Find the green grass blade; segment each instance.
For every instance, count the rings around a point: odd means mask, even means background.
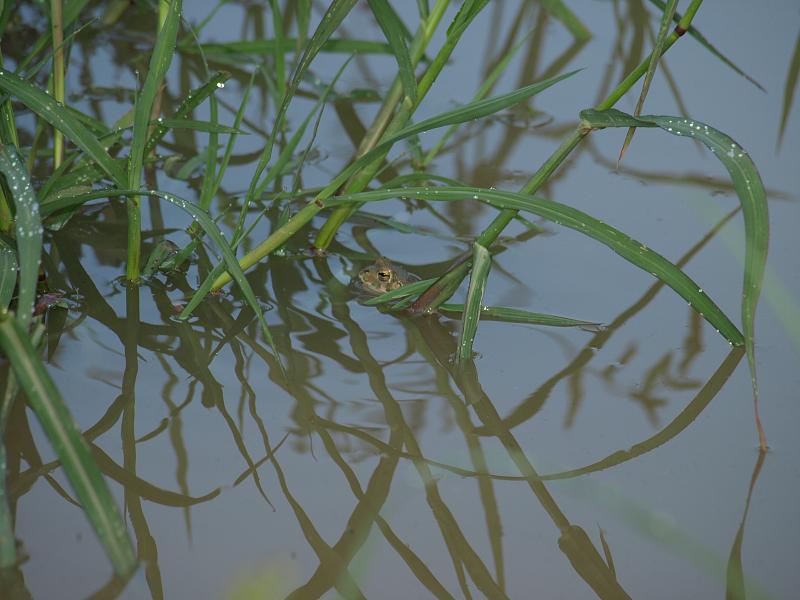
[[[285,38],[280,45],[273,39],[242,40],[220,43],[205,43],[198,45],[180,45],[181,52],[194,53],[202,51],[211,59],[226,59],[242,61],[243,55],[253,55],[257,60],[264,55],[274,54],[280,49],[283,53],[294,52],[297,46],[298,40],[291,38]],[[378,41],[354,39],[329,39],[322,43],[319,52],[347,54],[392,54],[392,48],[387,43]]]
[[[615,228],[571,206],[521,193],[470,187],[403,188],[402,196],[433,201],[460,201],[470,199],[482,201],[496,208],[526,211],[579,232],[602,243],[636,266],[652,274],[674,290],[683,298],[731,343],[738,346],[745,343],[741,333],[725,314],[698,285],[681,270],[661,255]],[[384,200],[396,197],[399,192],[381,190],[334,197],[325,203],[332,206],[346,203]]]
[[[0,68],[0,88],[16,98],[45,121],[61,131],[69,139],[99,165],[108,176],[119,186],[124,186],[125,180],[124,174],[115,161],[108,154],[95,136],[78,120],[72,115],[71,111],[56,102],[51,96],[12,73]]]
[[[321,20],[317,28],[306,46],[302,56],[294,72],[289,89],[286,95],[285,103],[293,96],[302,78],[313,60],[356,3],[357,0],[333,0]]]
[[[18,267],[17,256],[14,248],[0,236],[0,311],[6,310],[10,304],[16,284],[16,279]]]
[[[476,242],[473,246],[473,265],[466,302],[462,317],[462,330],[459,338],[455,360],[457,365],[461,364],[472,359],[473,345],[482,309],[483,297],[492,261],[489,251]]]
[[[134,189],[139,188],[145,147],[147,143],[149,123],[154,100],[160,86],[172,60],[181,13],[182,0],[172,0],[165,20],[159,32],[149,65],[148,72],[141,90],[136,102],[131,147],[129,157],[127,179],[127,187]]]
[[[784,88],[784,94],[777,146],[781,146],[797,86],[799,75],[800,77],[800,33],[798,36],[792,58],[790,63]]]
[[[173,119],[183,119],[189,114],[219,88],[223,87],[225,82],[230,78],[230,73],[224,72],[217,72],[209,78],[207,82],[200,87],[190,92],[184,99],[179,107],[170,118]],[[144,156],[147,156],[165,136],[169,129],[165,124],[157,122],[151,133],[144,150]]]
[[[740,145],[727,135],[701,122],[678,117],[649,115],[637,117],[634,124],[643,122],[648,126],[657,126],[672,134],[701,141],[723,164],[729,173],[741,205],[745,227],[745,260],[742,305],[742,325],[757,412],[758,396],[754,343],[754,325],[755,313],[763,282],[769,243],[769,221],[766,194],[758,171],[749,156]],[[596,124],[595,119],[604,116],[596,111],[582,111],[581,116],[586,125],[604,127],[601,120]],[[756,411],[757,424],[762,447],[767,447]],[[614,119],[620,121],[629,116],[614,109]]]
[[[677,5],[677,0],[669,0],[668,4],[663,11],[659,32],[651,55],[652,57],[649,63],[647,70],[643,79],[642,88],[633,113],[635,117],[640,114],[660,60],[667,38],[670,34],[669,27],[675,13]],[[631,142],[636,128],[631,126],[628,130],[617,160],[618,165],[621,163],[625,153]]]
[[[581,21],[566,5],[562,0],[539,0],[539,4],[548,12],[562,23],[570,32],[576,40],[581,42],[589,40],[592,36],[592,34]]]
[[[387,0],[368,0],[369,5],[392,50],[394,56],[398,64],[400,78],[406,95],[415,103],[417,98],[416,79],[408,48],[406,44],[403,25],[398,16],[391,7]]]
[[[10,313],[0,313],[0,346],[10,361],[20,386],[24,392],[55,452],[58,456],[73,488],[109,557],[116,573],[122,577],[129,575],[136,565],[136,556],[125,527],[109,491],[85,441],[73,420],[56,387],[32,345],[24,328]]]
[[[480,319],[513,323],[562,327],[600,327],[601,323],[580,320],[554,315],[533,312],[507,307],[492,307],[484,306],[480,314]],[[446,303],[439,306],[439,311],[446,313],[463,313],[465,305]]]
[[[155,99],[174,55],[183,0],[171,0],[169,8],[160,26],[144,83],[135,103],[132,137],[127,169],[127,188],[136,189],[140,187],[145,148],[147,144],[149,125]],[[140,201],[138,196],[132,196],[127,203],[128,224],[126,277],[130,281],[137,281],[140,274],[141,236],[141,224]]]
[[[209,133],[224,134],[242,134],[247,135],[247,132],[242,131],[234,127],[222,125],[206,121],[182,118],[164,118],[151,122],[153,124],[160,124],[168,128],[179,129],[187,129]]]
[[[0,171],[5,176],[8,187],[11,191],[16,209],[15,228],[16,232],[17,256],[19,267],[19,289],[17,307],[20,323],[24,329],[30,322],[33,310],[42,248],[42,227],[38,201],[27,172],[14,146],[0,144]]]

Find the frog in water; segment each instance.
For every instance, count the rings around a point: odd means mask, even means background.
[[[372,295],[378,295],[398,289],[409,283],[419,281],[419,277],[394,264],[386,257],[380,257],[373,264],[361,269],[351,283],[359,292]]]

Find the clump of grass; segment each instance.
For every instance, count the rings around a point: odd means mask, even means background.
[[[0,343],[12,362],[15,380],[7,385],[0,412],[0,433],[12,399],[23,389],[56,449],[119,574],[129,574],[134,560],[129,540],[95,464],[38,355],[39,322],[32,316],[42,247],[42,223],[62,226],[83,204],[100,199],[125,198],[127,217],[126,279],[132,286],[140,283],[142,256],[141,196],[158,199],[184,210],[194,222],[187,230],[194,240],[175,257],[177,265],[210,238],[223,260],[205,266],[204,281],[180,316],[187,319],[207,294],[235,281],[272,349],[276,369],[285,376],[284,366],[261,308],[244,272],[282,249],[321,214],[327,219],[314,235],[318,254],[331,247],[341,227],[364,205],[400,197],[427,202],[481,202],[498,211],[492,223],[472,241],[474,252],[428,279],[371,301],[415,313],[439,311],[461,313],[462,330],[455,355],[466,381],[475,374],[472,356],[481,317],[564,326],[588,326],[586,321],[537,314],[515,307],[485,307],[482,298],[492,270],[491,251],[507,226],[525,211],[598,241],[673,289],[734,346],[744,345],[750,367],[760,445],[765,450],[767,442],[758,416],[754,320],[767,254],[769,229],[765,194],[758,172],[742,147],[725,134],[697,121],[639,114],[660,57],[687,32],[730,67],[739,70],[694,29],[692,22],[703,0],[692,0],[684,14],[677,14],[675,0],[663,7],[662,24],[652,53],[636,67],[592,110],[583,111],[574,129],[517,192],[462,185],[427,170],[458,126],[479,120],[527,100],[578,72],[564,72],[506,93],[489,96],[492,87],[526,37],[508,47],[483,87],[464,106],[415,122],[414,114],[437,87],[437,80],[465,39],[470,26],[488,5],[488,0],[465,0],[447,23],[451,1],[418,2],[418,20],[412,33],[387,0],[369,0],[368,5],[386,41],[350,40],[336,36],[357,1],[333,0],[311,33],[309,2],[298,2],[292,9],[273,0],[269,4],[273,33],[270,39],[204,45],[195,40],[215,11],[193,31],[182,19],[181,0],[159,1],[155,40],[144,78],[129,115],[111,126],[65,104],[66,59],[85,3],[50,2],[51,29],[37,40],[28,58],[11,70],[0,65],[0,168],[4,177],[0,197]],[[575,208],[535,196],[590,132],[613,127],[631,128],[623,152],[635,128],[652,128],[700,140],[722,161],[739,196],[747,234],[740,330],[706,293],[676,265],[627,234]],[[314,105],[287,140],[287,114],[320,52],[354,52],[391,53],[398,73],[363,136],[353,159],[323,187],[306,193],[300,189],[298,173],[291,191],[273,198],[310,199],[298,209],[287,203],[270,235],[258,242],[249,237],[258,220],[247,223],[252,208],[267,198],[270,186],[276,186],[315,119],[317,125],[348,62],[322,87]],[[230,241],[222,234],[212,208],[242,133],[249,93],[257,78],[270,88],[275,107],[265,141],[247,185]],[[141,182],[147,166],[159,164],[154,154],[169,132],[187,129],[209,134],[199,201],[195,203]],[[430,185],[411,185],[411,178],[369,191],[397,143],[440,128],[447,128],[437,143],[420,155],[418,178]],[[171,114],[162,114],[161,90],[177,53],[201,57],[203,83],[184,96]],[[209,58],[239,69],[242,56],[255,63],[231,127],[220,125],[215,94],[231,75],[209,69]],[[541,2],[581,43],[590,35],[582,22],[561,1]],[[14,100],[35,114],[38,134],[29,148],[20,148]],[[612,108],[643,77],[645,82],[633,116]],[[51,158],[42,161],[38,146],[46,137],[45,124],[53,129]],[[46,176],[35,191],[22,154]],[[447,303],[468,276],[470,282],[465,304]],[[52,65],[50,83],[39,81],[33,61]],[[14,563],[13,548],[0,544],[0,559],[4,566]],[[0,30],[5,30],[14,12],[6,2],[0,15]],[[196,109],[208,102],[209,121],[193,118]],[[246,239],[255,246],[237,260],[236,249]],[[118,3],[106,16],[117,20],[126,8]],[[229,136],[222,158],[218,159],[220,134]],[[10,527],[0,511],[0,529]],[[797,82],[794,62],[788,77]],[[301,171],[311,143],[299,161]],[[785,107],[781,130],[789,115]],[[441,47],[431,47],[439,35]]]

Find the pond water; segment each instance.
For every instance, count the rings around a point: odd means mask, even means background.
[[[768,271],[755,328],[762,416],[771,451],[758,455],[747,361],[673,292],[595,241],[542,220],[536,236],[525,223],[512,223],[494,260],[484,303],[605,323],[603,330],[567,329],[484,321],[477,332],[474,367],[457,376],[451,363],[461,324],[448,316],[398,317],[361,304],[347,286],[356,271],[383,254],[422,278],[435,276],[465,251],[496,213],[470,200],[428,208],[398,199],[372,205],[343,229],[326,257],[307,252],[323,217],[248,275],[266,315],[287,375],[283,375],[253,316],[235,289],[205,302],[188,323],[177,322],[174,309],[198,283],[197,262],[185,276],[160,277],[137,289],[120,285],[125,259],[125,209],[119,202],[97,204],[46,237],[48,277],[74,296],[71,310],[52,309],[47,364],[123,509],[143,566],[126,585],[118,582],[32,415],[18,410],[6,439],[12,463],[10,484],[26,587],[35,598],[425,598],[429,597],[554,598],[792,598],[800,587],[800,455],[799,444],[800,284],[796,235],[800,219],[800,103],[795,95],[781,140],[781,118],[800,14],[796,3],[706,2],[694,21],[703,34],[766,90],[760,91],[687,36],[671,49],[646,101],[644,113],[689,115],[733,136],[753,157],[769,194],[771,233]],[[523,105],[460,129],[433,163],[430,171],[475,185],[516,191],[576,125],[578,112],[603,98],[652,45],[645,24],[657,31],[650,4],[608,2],[570,3],[595,35],[583,46],[533,3],[495,2],[478,18],[414,118],[420,120],[468,101],[513,37],[534,30],[496,86],[496,94],[576,68],[584,70]],[[685,269],[738,324],[743,264],[743,225],[735,194],[720,161],[698,144],[651,130],[638,130],[619,170],[614,169],[624,130],[591,133],[539,194],[579,208],[642,241]],[[113,27],[90,26],[75,39],[67,88],[71,103],[109,124],[126,112],[152,36],[152,17],[133,8]],[[358,90],[387,91],[397,66],[390,55],[353,60],[335,87],[342,99],[327,105],[299,183],[304,189],[326,184],[349,160],[379,105]],[[244,130],[212,211],[229,232],[275,113],[269,90],[259,77],[247,108]],[[207,134],[185,130],[167,137],[158,152],[178,165],[150,171],[148,184],[196,201],[202,184],[202,160]],[[269,31],[270,10],[257,3],[226,3],[199,36],[204,43],[251,39]],[[147,252],[164,236],[183,246],[188,218],[175,208],[144,202]],[[188,50],[176,55],[165,92],[164,113],[202,80],[202,63]],[[230,124],[257,59],[210,63],[233,74],[220,93],[220,122]],[[379,40],[381,32],[360,2],[336,35]],[[317,81],[327,84],[348,55],[322,53],[311,69]],[[269,208],[245,245],[249,250],[274,227],[280,210]],[[391,153],[393,174],[408,172],[413,147],[401,144]],[[290,134],[314,103],[306,96],[293,104],[288,117]],[[211,7],[186,2],[185,21],[197,24]],[[8,36],[2,41],[8,67],[22,51]],[[631,92],[617,106],[632,113],[637,96]],[[426,150],[440,138],[440,130],[420,136]],[[400,3],[411,23],[417,3]],[[292,190],[293,171],[275,185]],[[320,84],[309,79],[300,89],[316,91]]]

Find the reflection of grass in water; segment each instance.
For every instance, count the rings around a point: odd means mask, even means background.
[[[70,3],[62,14],[60,0],[50,4],[53,30],[42,32],[25,57],[16,56],[18,72],[0,71],[1,91],[26,107],[36,125],[30,140],[29,165],[45,182],[40,190],[41,215],[66,222],[77,208],[90,200],[125,195],[127,212],[126,278],[138,282],[143,233],[139,205],[143,174],[152,198],[161,197],[186,210],[201,226],[187,229],[191,236],[212,238],[226,259],[216,266],[204,255],[200,269],[217,290],[233,275],[276,355],[274,379],[284,385],[286,380],[262,311],[242,271],[279,249],[292,237],[305,245],[305,229],[335,195],[357,194],[381,178],[384,159],[397,142],[406,139],[420,145],[419,134],[474,122],[524,101],[569,75],[563,72],[589,34],[578,18],[560,1],[540,3],[572,33],[576,42],[536,77],[539,83],[488,98],[490,86],[483,86],[474,101],[427,119],[414,121],[414,114],[459,46],[473,42],[467,28],[491,2],[468,0],[455,12],[447,0],[418,3],[420,14],[416,32],[409,31],[386,0],[368,2],[388,44],[366,45],[339,39],[342,24],[356,1],[333,0],[315,30],[310,29],[311,3],[285,4],[270,2],[274,42],[270,49],[233,43],[206,47],[209,55],[222,53],[236,80],[242,79],[240,54],[250,54],[268,62],[256,72],[276,110],[271,130],[245,194],[231,241],[223,236],[209,211],[232,158],[237,133],[219,125],[216,94],[229,74],[212,74],[200,44],[190,35],[182,36],[181,49],[196,60],[182,75],[195,74],[203,84],[191,93],[183,89],[162,112],[162,85],[176,53],[175,42],[182,24],[180,0],[160,1],[154,48],[136,67],[148,67],[132,110],[112,126],[102,122],[99,109],[93,116],[62,105],[65,57],[71,45],[84,39],[68,32],[84,16],[81,3]],[[304,88],[318,54],[333,51],[386,52],[387,46],[396,60],[397,75],[371,125],[358,133],[356,157],[303,208],[294,212],[288,203],[282,218],[271,222],[271,235],[236,263],[235,249],[242,240],[251,241],[246,223],[254,203],[260,202],[268,184],[281,189],[280,177],[313,112],[287,144],[287,110],[296,96],[312,96],[321,108],[339,76],[332,78],[323,94]],[[655,274],[705,314],[732,342],[738,342],[738,331],[708,297],[676,267],[621,232],[571,208],[531,197],[546,184],[590,131],[585,122],[571,133],[515,196],[480,187],[460,189],[447,183],[439,191],[454,203],[481,199],[500,213],[477,239],[478,247],[489,250],[520,210],[530,210],[605,243],[637,266]],[[209,135],[206,148],[194,147],[196,157],[204,157],[206,171],[194,190],[199,199],[196,203],[156,190],[160,164],[150,151],[170,147],[165,134],[189,137],[198,131]],[[4,249],[25,257],[34,236],[20,226],[23,205],[17,192],[18,177],[7,174],[0,196],[0,224]],[[440,276],[412,306],[423,312],[446,301],[472,269],[470,259]],[[504,48],[497,52],[495,64],[485,68],[486,82],[496,82],[527,38],[516,29],[530,8],[523,2]],[[362,196],[347,206],[340,202],[316,235],[317,246],[325,249],[360,203],[384,198]],[[40,247],[35,261],[17,260],[23,270],[16,308],[22,328],[27,327]],[[598,108],[611,108],[652,66],[652,59],[630,54],[631,71]],[[474,292],[463,313],[463,324],[471,326],[458,353],[464,363],[470,363],[474,335],[483,306]],[[127,306],[130,330],[125,335],[129,390],[135,388],[138,313]],[[19,145],[13,104],[4,96],[0,111],[0,142],[8,147]],[[695,35],[690,23],[701,2],[695,0],[684,17],[678,17],[679,30],[660,36],[666,52],[686,30]],[[532,35],[524,73],[539,72],[539,41],[546,19],[541,15]],[[35,59],[41,67],[51,62],[55,91],[49,95],[27,67]],[[126,11],[141,10],[124,2],[109,3],[102,26],[111,30]],[[47,383],[42,363],[32,351],[27,370],[36,373],[33,386]],[[15,281],[4,276],[0,296],[6,306],[12,297]],[[473,290],[484,289],[490,269],[473,271]],[[208,100],[208,121],[189,120],[200,103]],[[218,135],[231,135],[222,161],[218,161]],[[3,29],[16,17],[9,5],[2,11]],[[239,106],[235,128],[241,123],[247,104],[247,92]],[[428,164],[442,147],[440,142],[424,158]],[[219,6],[196,28],[198,37]],[[4,242],[16,226],[16,245]],[[160,207],[151,208],[153,222],[160,221]],[[62,264],[51,267],[51,277],[60,276]],[[298,188],[303,164],[300,160],[294,188]],[[759,294],[757,290],[745,290],[745,300]],[[48,149],[50,127],[58,131]],[[288,61],[286,53],[294,53],[294,71]],[[746,341],[752,345],[752,335],[745,324]],[[276,160],[272,157],[274,147],[283,147]],[[171,121],[160,116],[172,107]],[[445,39],[435,53],[429,46]],[[220,219],[232,205],[221,205]],[[102,191],[84,192],[96,186],[107,186]],[[427,191],[417,191],[417,200],[422,201]],[[512,316],[533,318],[518,311]],[[71,143],[63,148],[62,135]]]
[[[763,294],[766,302],[770,307],[794,347],[796,353],[800,356],[800,304],[797,299],[787,288],[784,282],[786,277],[779,275],[767,262]],[[744,265],[744,254],[742,248],[743,235],[740,227],[726,227],[719,235],[726,248],[740,265]],[[699,215],[709,223],[715,221],[723,213],[722,209],[704,202],[697,202],[691,204]]]
[[[562,482],[558,489],[578,498],[591,501],[592,506],[602,506],[645,538],[664,548],[716,580],[724,579],[728,562],[728,558],[725,553],[712,549],[700,538],[692,532],[682,528],[674,519],[662,513],[657,512],[630,498],[619,493],[616,488],[585,478],[581,478]],[[744,577],[745,586],[747,597],[767,600],[773,597],[760,583]],[[621,581],[625,582],[625,573],[619,573]],[[613,536],[609,544],[614,551]],[[731,596],[745,598],[744,593]],[[730,532],[734,534],[733,525]]]

